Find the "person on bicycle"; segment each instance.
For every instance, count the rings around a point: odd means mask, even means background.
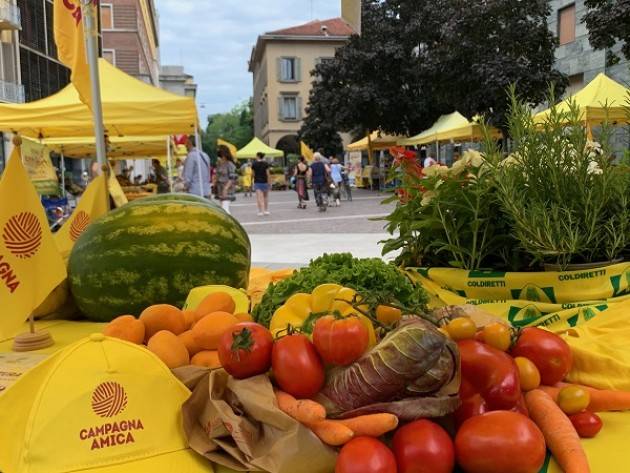
[[[326,211],[327,203],[327,183],[330,170],[327,165],[322,162],[322,153],[316,152],[313,157],[314,161],[311,167],[311,181],[314,192],[317,205],[320,211]]]

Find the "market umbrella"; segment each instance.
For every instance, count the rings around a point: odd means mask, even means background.
[[[284,152],[280,150],[272,148],[266,144],[256,137],[254,137],[246,146],[241,149],[237,151],[236,156],[239,159],[246,159],[255,158],[258,152],[264,153],[266,157],[284,157]]]
[[[435,141],[476,141],[484,138],[483,128],[475,118],[463,126],[453,125],[444,125],[435,135]],[[500,138],[502,134],[501,131],[493,127],[489,127],[490,135],[494,138]]]
[[[627,108],[630,95],[630,89],[615,81],[601,72],[588,84],[582,89],[573,95],[559,103],[556,107],[557,112],[565,114],[570,111],[570,103],[574,102],[580,111],[580,120],[590,125],[600,124],[606,120],[612,122],[629,123]],[[548,109],[534,115],[534,121],[540,124],[546,122],[552,110]]]
[[[107,155],[108,159],[123,159],[144,158],[156,156],[162,156],[166,154],[168,136],[127,136],[123,137],[115,137],[109,138],[107,145]],[[96,152],[95,141],[94,137],[70,137],[66,138],[50,138],[41,140],[41,143],[51,150],[62,155],[66,158],[83,158],[95,156]]]
[[[469,121],[461,114],[456,111],[450,114],[440,116],[436,122],[428,129],[412,137],[398,140],[398,145],[411,146],[433,143],[439,141],[438,136],[439,133],[455,129],[469,125]]]
[[[384,134],[378,131],[371,132],[369,138],[367,136],[362,139],[350,144],[345,148],[349,151],[366,151],[370,145],[372,150],[377,150],[388,149],[391,147],[396,145],[397,141],[402,138],[399,136]]]

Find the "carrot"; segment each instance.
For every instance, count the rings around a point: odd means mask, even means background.
[[[352,439],[355,434],[351,429],[340,423],[329,420],[324,420],[313,423],[306,424],[321,441],[331,446],[339,446],[343,445]]]
[[[276,398],[280,409],[287,414],[299,422],[305,424],[313,423],[325,420],[326,416],[325,408],[320,404],[314,401],[308,399],[302,400],[298,400],[290,394],[279,390],[275,390]]]
[[[574,385],[566,383],[559,383],[554,387],[544,386],[539,387],[546,392],[556,401],[558,394],[563,387],[572,386],[577,386],[589,392],[591,401],[587,409],[593,412],[618,411],[630,410],[630,392],[613,390],[602,390],[582,385]]]
[[[526,403],[529,410],[531,419],[536,423],[543,433],[547,446],[564,473],[589,473],[590,469],[586,455],[581,445],[579,437],[569,418],[564,414],[550,396],[541,390],[535,389],[525,394]]]
[[[538,389],[544,392],[550,397],[551,397],[554,402],[557,402],[558,396],[561,388],[554,386],[541,385],[536,389]]]
[[[344,425],[351,429],[356,436],[360,436],[379,437],[384,434],[393,430],[398,426],[398,419],[395,415],[387,413],[379,413],[375,414],[365,415],[347,419],[333,421]]]

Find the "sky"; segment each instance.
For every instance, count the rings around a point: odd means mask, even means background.
[[[203,124],[209,114],[226,112],[252,95],[252,77],[248,70],[248,60],[258,35],[266,32],[297,25],[316,19],[322,20],[340,16],[340,0],[155,0],[160,22],[160,52],[162,65],[183,65],[187,73],[192,74],[198,85],[197,100]]]

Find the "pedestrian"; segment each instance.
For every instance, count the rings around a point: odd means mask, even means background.
[[[323,157],[321,153],[315,152],[313,157],[314,161],[311,167],[311,181],[315,196],[316,202],[320,212],[326,211],[327,205],[327,197],[328,193],[327,186],[328,176],[330,171],[327,165],[322,160]]]
[[[307,184],[307,181],[310,174],[310,168],[304,156],[300,156],[297,164],[295,167],[293,175],[295,179],[295,186],[299,201],[298,208],[301,209],[306,209],[306,203],[309,199]]]
[[[351,168],[350,164],[347,165],[342,167],[342,181],[344,190],[348,201],[352,201],[352,195],[350,181],[350,176]]]
[[[331,172],[330,172],[332,183],[334,184],[334,188],[332,187],[334,200],[337,207],[341,206],[340,205],[340,190],[343,183],[343,176],[342,178],[343,166],[339,162],[339,161],[336,157],[332,157],[330,168]]]
[[[432,155],[428,155],[425,159],[423,165],[424,168],[428,168],[434,165],[438,164],[434,157]]]
[[[252,189],[253,173],[251,163],[247,162],[241,169],[242,175],[242,180],[244,193],[245,197],[252,197]]]
[[[183,177],[185,191],[191,194],[198,195],[202,197],[210,198],[210,159],[207,154],[199,150],[196,146],[196,141],[194,136],[190,135],[187,139],[186,146],[188,153],[184,164]]]
[[[254,181],[254,189],[256,193],[258,212],[258,216],[266,215],[270,215],[268,208],[269,193],[271,186],[271,176],[269,164],[264,160],[265,154],[259,151],[256,156],[256,161],[252,164],[252,168]]]
[[[157,186],[157,193],[162,194],[170,192],[170,186],[167,172],[158,159],[152,159],[152,167],[153,177],[154,181]]]
[[[221,148],[218,152],[218,157],[219,159],[216,168],[216,177],[217,191],[223,210],[230,215],[230,205],[233,200],[235,200],[235,185],[237,177],[235,163],[230,151],[226,148]]]

